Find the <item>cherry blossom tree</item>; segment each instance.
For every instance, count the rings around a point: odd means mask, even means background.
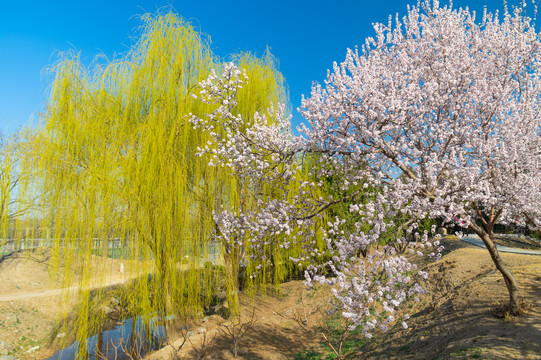
[[[333,72],[329,72],[325,88],[315,85],[310,99],[304,99],[301,113],[309,120],[310,127],[302,127],[307,139],[305,148],[323,148],[328,152],[352,153],[347,157],[367,163],[370,181],[384,181],[389,184],[388,198],[383,201],[418,218],[425,216],[439,217],[471,229],[483,240],[497,269],[502,273],[509,292],[509,307],[512,312],[518,312],[519,289],[516,280],[502,260],[495,245],[493,228],[496,223],[516,223],[539,227],[541,223],[541,150],[539,106],[541,91],[541,70],[540,37],[520,7],[502,15],[485,13],[480,22],[466,9],[455,10],[450,6],[442,7],[436,1],[409,9],[408,16],[392,25],[376,25],[376,38],[367,40],[362,48],[348,51],[345,62],[334,65]]]
[[[348,51],[344,62],[334,65],[323,86],[314,84],[310,98],[303,99],[300,111],[309,124],[299,126],[300,136],[292,136],[282,107],[278,106],[251,119],[242,119],[235,111],[234,95],[237,88],[248,80],[233,65],[227,67],[221,76],[213,76],[200,84],[202,100],[215,104],[215,111],[204,118],[192,117],[192,123],[209,131],[215,141],[199,153],[208,156],[212,164],[231,168],[256,184],[266,183],[284,190],[282,198],[266,199],[262,193],[259,212],[247,214],[228,209],[215,216],[223,237],[245,241],[255,248],[274,242],[285,248],[292,242],[301,242],[305,252],[293,260],[306,268],[307,283],[321,282],[330,285],[342,313],[369,338],[377,325],[384,330],[397,320],[393,315],[396,308],[408,298],[423,292],[422,282],[429,274],[417,269],[408,253],[438,257],[441,250],[438,240],[416,230],[420,220],[430,218],[471,229],[483,240],[496,267],[504,277],[509,295],[509,311],[519,312],[519,288],[516,280],[501,258],[494,240],[494,225],[515,223],[539,229],[541,225],[541,133],[539,113],[541,89],[541,42],[523,6],[501,14],[485,12],[479,22],[470,10],[438,5],[438,1],[427,1],[421,6],[409,7],[404,18],[375,25],[376,36],[366,40],[363,46]],[[354,228],[345,225],[347,218],[325,219],[325,213],[339,202],[348,202],[350,213],[358,219]],[[374,247],[383,232],[395,225],[391,219],[406,215],[395,241],[381,248]],[[323,218],[328,224],[319,230],[327,244],[326,248],[317,247],[313,240],[313,223]],[[299,181],[298,169],[307,158],[312,163],[311,181]],[[338,196],[316,197],[312,190],[322,187],[329,178],[334,179],[329,185]],[[402,232],[416,238],[405,247],[406,237]],[[218,135],[216,127],[224,127],[224,135]],[[285,190],[297,188],[294,194]]]
[[[235,113],[235,93],[249,80],[231,63],[220,76],[214,74],[201,84],[201,101],[215,106],[215,111],[202,118],[192,115],[191,120],[195,127],[208,131],[214,141],[199,150],[198,156],[208,156],[210,165],[230,168],[243,182],[260,191],[258,211],[243,212],[241,208],[225,208],[214,216],[220,241],[230,247],[243,246],[251,256],[244,260],[251,264],[249,277],[259,277],[272,262],[266,249],[272,248],[285,253],[291,247],[304,249],[293,260],[299,267],[304,268],[308,286],[318,282],[332,286],[336,307],[342,309],[343,315],[351,319],[351,327],[361,326],[366,337],[372,336],[372,330],[378,325],[384,330],[397,320],[393,315],[396,308],[408,298],[424,292],[420,282],[427,279],[428,274],[418,269],[394,244],[378,249],[370,247],[378,242],[380,235],[392,224],[384,214],[397,215],[381,200],[388,191],[386,186],[372,186],[362,174],[368,174],[365,164],[353,164],[346,156],[334,157],[323,149],[309,148],[304,138],[291,136],[289,129],[289,119],[284,116],[284,106],[273,107],[265,114],[257,114],[247,121]],[[354,228],[346,226],[347,218],[327,219],[326,213],[333,206],[344,202],[351,202],[350,211],[358,213]],[[431,255],[438,259],[441,248],[438,241],[430,243],[426,232],[417,236],[418,241],[407,248],[415,256],[423,256],[424,250],[436,248]],[[340,193],[339,197],[321,196],[326,185],[334,188],[324,193]],[[328,181],[338,174],[347,177],[338,177],[339,181]],[[326,245],[322,247],[317,237],[322,237]],[[356,168],[358,179],[350,177]],[[409,222],[411,234],[415,224]],[[330,220],[323,228],[320,222]],[[303,171],[307,168],[312,170],[307,174]]]

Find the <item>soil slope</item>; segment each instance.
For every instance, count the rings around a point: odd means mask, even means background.
[[[369,343],[363,351],[363,357],[378,359],[467,359],[475,358],[496,359],[541,359],[541,256],[523,255],[501,253],[501,257],[517,278],[523,298],[529,306],[528,313],[524,317],[499,319],[494,316],[494,310],[498,304],[505,303],[508,297],[503,278],[495,268],[487,250],[473,247],[448,237],[446,242],[447,248],[453,250],[436,263],[429,265],[431,279],[428,293],[409,311],[412,317],[409,321],[409,330],[404,330],[396,328]]]
[[[385,333],[378,334],[370,341],[349,337],[348,344],[359,344],[357,348],[349,349],[348,359],[469,359],[473,358],[494,359],[541,359],[541,256],[500,254],[519,281],[523,298],[529,306],[528,313],[524,317],[502,319],[495,316],[495,308],[507,300],[507,291],[500,273],[495,268],[487,251],[461,241],[452,235],[442,240],[446,248],[444,257],[440,261],[426,264],[431,277],[427,287],[428,293],[422,296],[419,303],[412,302],[403,310],[411,315],[408,329],[397,326]],[[241,342],[239,359],[323,359],[332,354],[320,333],[328,329],[321,316],[311,313],[316,309],[325,309],[329,296],[325,289],[316,290],[315,294],[306,293],[301,281],[285,283],[280,296],[268,296],[255,301],[257,323]],[[206,341],[213,340],[207,347],[212,354],[211,359],[232,359],[230,348],[231,338],[216,331],[216,324],[211,324],[206,335]],[[202,349],[203,334],[194,334],[178,353],[186,358],[196,358],[197,352]],[[147,359],[167,359],[172,350],[171,346],[158,352]],[[249,317],[251,309],[249,301],[245,298],[246,308],[242,317]],[[299,320],[306,320],[306,326],[299,324]],[[205,327],[204,323],[195,328]],[[182,343],[177,341],[176,348]]]
[[[453,237],[447,237],[443,240],[446,248],[444,257],[438,262],[427,264],[431,277],[427,290],[420,302],[408,304],[404,309],[411,317],[407,331],[398,326],[367,341],[350,336],[348,350],[350,359],[541,359],[541,256],[500,254],[518,279],[523,297],[530,307],[527,315],[519,318],[498,319],[494,315],[494,306],[507,300],[507,293],[503,280],[495,268],[486,250],[460,241]],[[238,359],[323,359],[332,351],[324,343],[321,332],[329,327],[325,311],[330,293],[322,288],[307,292],[301,281],[292,281],[283,285],[280,290],[255,297],[243,296],[244,311],[241,322],[247,322],[255,310],[255,321],[239,342]],[[40,296],[58,287],[58,281],[48,278],[46,263],[18,257],[0,264],[0,298],[9,294],[11,301],[0,301],[0,356],[3,350],[3,343],[8,345],[12,354],[19,359],[45,359],[53,353],[48,344],[62,310],[58,296]],[[232,359],[231,336],[217,329],[224,328],[220,317],[212,316],[188,329],[192,333],[178,354],[185,358],[197,358],[197,353],[206,350],[209,359]],[[172,349],[168,347],[149,356],[148,359],[169,359]],[[29,353],[25,352],[37,346],[41,348]],[[24,297],[30,292],[34,297]],[[110,264],[114,271],[116,264]]]

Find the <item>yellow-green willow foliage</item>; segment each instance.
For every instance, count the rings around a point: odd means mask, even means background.
[[[39,188],[43,207],[41,224],[49,224],[54,253],[65,270],[65,285],[79,285],[80,299],[76,321],[77,339],[82,340],[97,332],[105,314],[95,311],[93,304],[100,295],[98,288],[115,280],[105,275],[111,260],[106,259],[110,244],[119,251],[125,278],[133,279],[126,296],[121,297],[128,316],[151,316],[175,315],[179,318],[195,314],[210,303],[215,287],[216,273],[203,265],[208,259],[215,226],[211,212],[223,206],[250,209],[258,195],[225,169],[207,166],[207,159],[195,156],[198,146],[204,146],[209,139],[204,132],[193,129],[187,118],[190,113],[201,116],[213,110],[191,96],[199,91],[197,84],[208,76],[212,69],[220,69],[222,64],[210,51],[209,46],[192,26],[173,14],[144,16],[140,38],[127,54],[108,63],[98,62],[86,69],[76,55],[66,54],[54,65],[50,99],[41,125],[31,138],[34,157],[31,165],[35,174],[34,188]],[[237,111],[247,120],[257,111],[264,111],[272,103],[288,101],[283,79],[269,53],[260,58],[246,53],[233,58],[239,67],[247,69],[250,84],[239,91]],[[236,291],[239,260],[226,260],[225,283],[230,290]],[[66,271],[75,267],[77,274]]]
[[[20,241],[16,241],[17,237],[20,239],[25,231],[25,223],[17,227],[16,223],[22,216],[31,217],[32,207],[35,196],[28,192],[26,187],[28,175],[22,173],[20,163],[25,160],[21,153],[18,134],[10,137],[0,137],[0,226],[1,232],[0,249],[0,257],[4,254],[23,247]],[[27,196],[19,201],[18,193],[22,191],[25,192]],[[18,234],[14,231],[19,228]]]
[[[3,139],[0,142],[0,216],[1,226],[3,230],[2,233],[2,238],[4,243],[0,242],[0,246],[6,246],[5,240],[9,237],[7,230],[12,219],[12,214],[13,209],[10,205],[14,197],[14,189],[17,182],[16,173],[15,175],[17,161],[16,156],[16,152],[12,149],[14,148],[13,144]],[[0,255],[2,255],[1,250]]]

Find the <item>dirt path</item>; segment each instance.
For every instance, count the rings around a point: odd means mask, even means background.
[[[33,298],[44,297],[52,297],[61,295],[67,293],[75,293],[79,290],[80,286],[72,286],[65,289],[60,288],[54,289],[48,289],[33,291],[21,291],[13,292],[5,294],[0,294],[0,302],[4,302],[24,300]],[[86,289],[90,290],[102,287],[121,284],[127,282],[128,278],[126,278],[104,283],[92,285]]]
[[[80,289],[80,285],[73,285],[68,288],[64,288],[57,285],[63,285],[57,282],[52,284],[47,274],[46,266],[42,263],[27,259],[20,259],[10,264],[9,260],[4,263],[0,263],[0,283],[2,286],[0,289],[0,302],[6,302],[41,297],[49,297],[56,296],[68,293],[75,293]],[[125,273],[121,273],[119,269],[123,261],[119,260],[106,259],[110,264],[107,265],[106,276],[100,276],[95,279],[93,283],[85,287],[86,291],[104,287],[126,283],[135,278],[144,275],[130,270]],[[209,259],[201,259],[199,266],[204,267],[204,262],[212,260],[219,264],[215,259],[207,258]],[[180,270],[186,269],[190,266],[183,264],[178,264]],[[152,274],[151,272],[145,275]]]
[[[0,284],[2,284],[0,291],[0,303],[5,302],[47,297],[52,297],[64,294],[76,294],[81,286],[75,283],[68,287],[64,287],[60,276],[53,278],[47,267],[46,262],[40,257],[21,256],[11,259],[7,259],[0,263]],[[84,288],[89,289],[95,289],[101,287],[120,284],[124,283],[135,277],[135,274],[120,273],[119,268],[120,262],[107,259],[110,263],[104,271],[107,271],[94,279]]]

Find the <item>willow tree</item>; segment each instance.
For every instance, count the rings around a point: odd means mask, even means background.
[[[0,241],[0,263],[3,259],[4,254],[21,249],[24,249],[26,244],[21,242],[22,238],[27,237],[28,222],[23,223],[19,221],[23,216],[28,219],[32,217],[35,206],[36,194],[26,191],[28,182],[29,174],[22,171],[21,161],[25,161],[21,155],[19,139],[19,134],[8,137],[0,136],[0,231],[2,239]],[[27,193],[22,202],[18,195],[21,191]]]
[[[188,120],[193,115],[201,116],[214,110],[215,105],[202,103],[193,95],[199,92],[199,83],[213,73],[220,73],[223,65],[211,51],[208,42],[188,23],[171,13],[166,15],[143,15],[140,36],[129,52],[111,61],[96,60],[90,67],[85,67],[76,54],[64,54],[52,68],[54,76],[49,102],[40,127],[33,136],[32,142],[39,145],[39,154],[33,162],[37,176],[36,185],[44,190],[43,204],[47,204],[43,216],[52,226],[55,251],[69,270],[71,262],[84,264],[77,280],[65,273],[66,284],[78,281],[83,296],[77,322],[77,339],[82,340],[97,330],[101,319],[91,315],[90,289],[108,280],[103,276],[105,265],[88,266],[97,255],[106,255],[112,239],[122,243],[125,270],[134,280],[134,290],[127,300],[134,314],[146,316],[195,313],[210,301],[212,294],[207,285],[212,277],[203,265],[207,258],[209,245],[219,230],[211,214],[218,207],[242,206],[246,211],[255,206],[258,189],[248,186],[226,168],[211,167],[196,153],[211,140],[207,133],[193,127]],[[271,103],[287,101],[287,93],[272,56],[267,52],[261,59],[247,53],[233,56],[233,61],[245,70],[251,82],[236,93],[236,110],[246,118],[267,109]],[[243,246],[239,246],[225,260],[228,287],[236,287]]]

